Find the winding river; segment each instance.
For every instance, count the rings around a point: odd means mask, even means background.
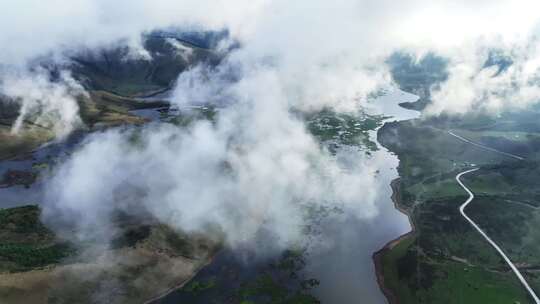
[[[372,254],[381,248],[389,241],[411,230],[409,222],[406,216],[394,208],[394,204],[391,200],[392,191],[390,182],[398,177],[397,168],[399,162],[398,157],[378,144],[378,150],[372,153],[369,161],[376,175],[374,189],[367,190],[375,193],[373,205],[374,215],[367,218],[361,214],[347,212],[338,218],[330,217],[321,221],[320,236],[324,241],[321,246],[312,246],[306,257],[306,266],[303,271],[305,276],[319,279],[320,285],[312,292],[324,303],[338,303],[342,304],[363,303],[387,303],[377,283]],[[79,136],[63,144],[49,144],[25,159],[0,162],[0,175],[8,170],[30,170],[33,163],[53,163],[56,157],[67,157],[66,152],[71,150],[81,141]],[[369,105],[369,114],[382,114],[389,117],[386,121],[404,120],[417,118],[420,113],[400,107],[397,103],[415,101],[417,96],[397,90],[378,98]],[[2,208],[10,207],[43,201],[43,183],[39,181],[28,188],[17,186],[0,189],[0,196],[2,200]],[[212,276],[220,272],[223,267],[237,268],[242,275],[248,276],[258,268],[240,261],[230,252],[224,251],[217,256],[211,264],[199,273],[198,277]],[[182,300],[188,300],[185,295],[175,292],[158,301],[164,303],[178,303]],[[371,141],[377,142],[377,130],[370,132]],[[144,113],[156,118],[153,112]],[[358,204],[362,203],[361,197]]]
[[[372,255],[390,241],[410,231],[411,227],[407,216],[396,209],[391,199],[392,193],[390,182],[398,177],[397,167],[399,163],[398,157],[377,143],[378,150],[372,154],[369,160],[376,175],[374,189],[368,189],[369,192],[375,192],[374,202],[371,202],[375,209],[375,215],[367,218],[363,213],[364,208],[357,208],[359,215],[350,210],[339,216],[330,216],[322,219],[318,228],[320,234],[316,237],[321,241],[310,247],[306,256],[306,265],[301,274],[306,278],[316,278],[321,284],[311,292],[323,303],[357,304],[361,303],[382,304],[387,302],[378,285]],[[233,279],[219,280],[218,287],[221,291],[211,290],[206,295],[194,297],[190,292],[176,291],[166,296],[155,303],[208,303],[225,293],[238,287],[240,281],[251,281],[263,267],[264,262],[243,257],[239,259],[236,253],[225,249],[205,268],[195,277],[193,281],[205,281],[230,272]],[[420,113],[400,107],[398,103],[415,101],[419,97],[398,90],[378,98],[369,104],[368,113],[373,114],[383,114],[388,117],[384,122],[417,118]],[[377,129],[369,133],[372,142],[377,142]],[[359,198],[358,203],[363,205],[363,198]]]
[[[378,172],[376,179],[376,193],[374,205],[376,209],[376,215],[368,219],[363,218],[355,214],[347,214],[344,221],[332,221],[325,223],[321,230],[325,239],[333,240],[332,246],[325,249],[317,250],[310,254],[306,270],[320,280],[320,286],[314,291],[322,303],[356,304],[361,303],[386,303],[386,299],[378,286],[372,255],[381,248],[389,241],[409,232],[411,228],[407,216],[395,209],[394,205],[391,200],[392,192],[390,182],[398,177],[397,167],[399,163],[398,157],[377,143],[378,149],[372,156],[372,161]],[[409,102],[417,100],[417,96],[400,91],[396,91],[378,98],[371,105],[370,112],[374,114],[383,114],[391,117],[385,120],[390,121],[413,119],[419,117],[419,112],[405,109],[397,104],[404,102]],[[370,135],[372,141],[377,142],[377,131],[372,131]]]

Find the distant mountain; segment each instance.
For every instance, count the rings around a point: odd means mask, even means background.
[[[412,109],[421,110],[429,103],[431,90],[443,82],[447,80],[448,76],[447,66],[449,62],[444,58],[430,53],[419,59],[415,58],[413,55],[401,52],[397,52],[390,56],[387,61],[394,82],[399,86],[401,90],[418,95],[420,98],[416,103],[406,103],[401,105]]]
[[[73,63],[71,69],[74,77],[80,81],[89,89],[108,91],[119,95],[132,97],[150,95],[170,88],[181,72],[195,65],[202,63],[214,66],[220,62],[221,56],[209,48],[203,48],[175,38],[163,36],[146,36],[144,43],[144,49],[150,57],[138,56],[126,46],[121,46],[107,49],[82,51],[72,57]]]

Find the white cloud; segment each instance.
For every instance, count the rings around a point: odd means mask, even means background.
[[[0,2],[0,11],[9,12],[0,21],[0,43],[3,47],[0,65],[24,65],[33,58],[52,53],[59,58],[62,53],[81,47],[95,48],[123,41],[133,48],[132,56],[146,56],[140,45],[141,33],[170,26],[215,30],[225,28],[242,46],[229,60],[234,64],[240,63],[243,69],[252,69],[262,65],[270,65],[278,72],[289,97],[303,107],[321,106],[329,102],[342,108],[352,108],[351,100],[360,98],[379,84],[389,81],[383,64],[384,58],[397,49],[406,49],[417,54],[433,51],[450,57],[455,64],[478,72],[477,63],[481,58],[470,60],[477,52],[498,39],[508,48],[517,43],[526,44],[540,19],[540,4],[536,0],[454,1],[438,1],[417,0],[402,2],[383,0],[295,1],[273,0],[235,0],[231,1],[217,0],[158,0],[154,1],[56,0],[46,2],[35,0]],[[437,108],[451,108],[456,101],[442,99]],[[462,71],[463,67],[455,67],[453,71]],[[454,80],[463,79],[459,74]]]
[[[68,71],[61,71],[57,80],[52,81],[46,71],[39,69],[32,72],[27,71],[25,72],[17,71],[5,72],[0,82],[0,92],[10,97],[16,102],[20,103],[20,113],[12,127],[12,133],[18,133],[24,121],[29,120],[38,125],[51,128],[54,133],[61,139],[68,135],[70,132],[82,125],[79,115],[79,107],[75,97],[79,95],[85,95],[86,93],[79,83],[72,78]]]
[[[196,123],[188,132],[172,126],[150,127],[142,131],[139,144],[131,145],[129,132],[111,131],[93,136],[70,160],[59,168],[48,188],[48,199],[44,210],[57,221],[63,219],[77,224],[81,238],[95,237],[104,231],[96,227],[107,229],[112,209],[119,208],[131,213],[135,209],[148,210],[166,223],[187,231],[206,231],[208,226],[217,226],[226,233],[228,244],[249,243],[262,228],[274,233],[280,245],[284,246],[300,240],[303,222],[301,204],[321,203],[359,212],[357,216],[368,217],[376,213],[370,191],[375,178],[364,171],[368,161],[360,154],[356,154],[356,166],[345,169],[341,163],[320,149],[312,137],[303,132],[302,122],[292,119],[277,119],[280,121],[260,120],[258,125],[250,125],[254,122],[245,111],[226,110],[216,127],[207,122]],[[122,192],[133,187],[142,190],[123,198]]]
[[[214,71],[200,66],[186,72],[178,78],[173,101],[177,106],[209,102],[225,106],[215,127],[199,122],[187,133],[171,127],[151,128],[143,131],[144,148],[130,149],[123,132],[113,131],[96,135],[58,171],[51,185],[49,206],[70,215],[79,215],[81,227],[95,225],[107,216],[116,193],[127,184],[133,184],[148,192],[140,203],[165,221],[186,229],[203,229],[207,223],[218,223],[233,243],[247,239],[266,224],[286,243],[297,238],[301,221],[297,201],[329,201],[358,209],[358,217],[373,215],[372,175],[358,154],[358,166],[344,170],[338,161],[320,149],[301,122],[291,114],[291,109],[312,110],[327,107],[351,111],[360,107],[367,93],[390,82],[384,61],[393,51],[404,49],[418,54],[434,51],[451,58],[450,77],[440,92],[434,94],[435,102],[432,111],[438,113],[452,109],[469,110],[488,99],[488,108],[496,108],[505,101],[497,96],[517,79],[524,86],[536,71],[536,59],[530,61],[528,49],[524,48],[524,65],[516,65],[501,78],[491,78],[488,70],[480,72],[487,45],[510,47],[527,44],[540,13],[538,1],[473,1],[307,0],[290,1],[280,0],[202,0],[110,1],[100,0],[40,1],[26,0],[0,3],[0,10],[11,13],[0,19],[1,64],[23,66],[32,58],[53,52],[57,55],[81,47],[98,47],[124,40],[136,50],[142,32],[170,26],[185,28],[226,29],[240,45]],[[517,103],[537,94],[532,86],[511,96]]]
[[[489,45],[491,49],[482,44],[482,49],[472,48],[470,53],[459,57],[453,57],[450,63],[448,80],[442,84],[440,88],[432,92],[433,103],[425,110],[428,115],[437,115],[441,113],[462,114],[473,111],[479,111],[496,114],[509,109],[522,109],[539,102],[540,86],[539,69],[540,57],[539,49],[540,45],[534,37],[527,41],[514,42],[508,45],[498,41]],[[486,68],[485,64],[493,50],[497,50],[512,61],[511,65],[501,70],[497,64]]]

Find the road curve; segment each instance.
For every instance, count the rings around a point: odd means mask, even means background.
[[[520,160],[524,160],[524,158],[520,156],[505,152],[497,150],[481,144],[472,141],[468,139],[456,134],[451,131],[448,131],[449,134],[465,142],[473,145],[482,149],[487,150],[493,152]]]
[[[491,246],[495,248],[500,255],[511,268],[522,284],[526,289],[530,295],[534,300],[536,304],[540,304],[540,300],[534,291],[529,285],[523,276],[516,267],[497,244],[489,238],[485,232],[470,218],[465,214],[464,210],[467,206],[474,198],[474,194],[464,185],[460,179],[460,177],[468,173],[473,172],[478,170],[480,168],[475,168],[468,170],[464,171],[456,175],[456,180],[463,189],[469,194],[469,198],[461,205],[459,209],[461,214],[481,235],[489,242]]]

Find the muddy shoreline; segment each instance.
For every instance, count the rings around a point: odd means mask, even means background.
[[[192,281],[197,275],[202,270],[213,262],[216,256],[219,252],[219,250],[212,254],[211,254],[210,258],[204,263],[199,266],[189,277],[171,287],[155,296],[143,302],[143,304],[149,304],[156,303],[167,296],[176,291],[182,288]]]
[[[399,300],[395,293],[387,286],[385,284],[382,257],[385,254],[402,241],[412,236],[417,232],[411,215],[408,210],[404,209],[400,204],[400,179],[399,177],[391,181],[392,194],[391,198],[395,208],[407,216],[409,222],[411,227],[410,231],[387,243],[379,250],[373,254],[373,258],[377,280],[377,282],[382,292],[390,304],[400,304]]]

